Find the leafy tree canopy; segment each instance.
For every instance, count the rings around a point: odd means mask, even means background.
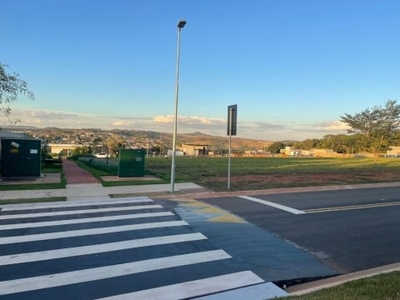
[[[80,156],[78,155],[92,154],[93,152],[91,147],[89,146],[81,146],[83,147],[78,147],[74,149],[71,151],[71,155],[76,155]]]
[[[16,101],[20,95],[24,95],[33,100],[34,98],[34,93],[28,89],[28,85],[25,81],[21,79],[17,73],[10,74],[5,71],[7,65],[0,63],[0,113],[4,114],[7,117],[9,117],[11,113],[11,109],[9,106],[10,103]]]
[[[347,113],[341,116],[341,121],[350,127],[347,133],[360,134],[363,136],[362,145],[366,151],[373,153],[376,160],[380,151],[387,150],[390,145],[395,139],[397,131],[400,125],[400,105],[394,100],[389,100],[383,107],[377,106],[372,108],[368,108],[361,112],[352,115]]]
[[[117,156],[118,156],[119,152],[119,149],[125,145],[126,143],[125,139],[121,136],[116,134],[110,134],[108,138],[106,140],[106,144],[108,148],[110,154]]]
[[[271,153],[275,154],[279,154],[281,149],[284,149],[286,146],[287,145],[282,142],[275,142],[270,145],[269,145],[268,149]]]

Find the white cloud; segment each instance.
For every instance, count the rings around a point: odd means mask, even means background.
[[[159,123],[171,123],[171,125],[174,121],[174,116],[170,115],[166,115],[168,116],[155,116],[154,118],[154,122]]]
[[[197,116],[180,116],[178,120],[182,123],[187,124],[196,125],[194,124],[208,125],[212,126],[224,124],[226,123],[226,120],[225,119],[213,118],[209,118]]]
[[[131,117],[103,116],[69,112],[38,110],[13,110],[12,117],[22,121],[19,125],[45,127],[76,128],[100,128],[108,130],[117,128],[120,129],[130,129],[163,132],[172,132],[172,125],[174,121],[173,115],[159,115],[152,117]],[[330,134],[343,134],[347,133],[347,126],[338,120],[314,123],[282,122],[262,122],[244,121],[239,119],[237,126],[237,137],[272,141],[289,139],[294,140],[304,140],[310,138],[321,138],[325,135]],[[199,116],[179,116],[178,121],[178,133],[185,133],[200,132],[211,135],[220,136],[226,136],[227,120],[220,118],[211,118]]]
[[[346,124],[338,120],[335,121],[333,121],[325,127],[326,130],[339,131],[343,130],[347,130],[351,128]]]
[[[208,125],[225,124],[226,120],[225,119],[215,118],[209,118],[198,116],[178,116],[178,123],[185,124],[196,125],[194,124]],[[154,117],[154,122],[159,123],[166,123],[173,124],[174,120],[174,116],[173,115],[169,115],[163,116],[164,115],[159,115]]]
[[[114,120],[116,121],[112,121],[110,125],[116,127],[129,127],[133,126],[134,122],[130,121],[118,120]]]

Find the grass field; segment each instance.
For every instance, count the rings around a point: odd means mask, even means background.
[[[376,166],[373,159],[365,158],[241,158],[232,157],[231,162],[231,190],[245,190],[266,189],[284,187],[314,186],[382,182],[400,181],[400,158],[381,158]],[[207,157],[176,157],[176,182],[191,181],[214,191],[223,191],[227,190],[228,166],[228,158],[224,157],[213,158]],[[166,181],[170,181],[171,163],[171,158],[151,158],[146,158],[146,173],[154,175]]]
[[[400,300],[400,272],[392,272],[394,273],[383,274],[367,278],[365,278],[353,281],[334,287],[325,289],[301,296],[295,296],[287,298],[280,298],[278,299],[309,300],[331,300],[335,299],[346,300]]]

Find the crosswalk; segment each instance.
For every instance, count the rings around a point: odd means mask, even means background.
[[[232,257],[222,249],[216,249],[202,233],[193,231],[189,224],[148,197],[134,197],[108,200],[91,200],[68,202],[12,205],[2,205],[0,213],[0,299],[166,299],[189,299],[233,289],[262,283],[265,281],[249,270],[242,270],[238,264],[232,263]]]

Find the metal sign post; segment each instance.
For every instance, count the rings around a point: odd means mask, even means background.
[[[231,134],[229,134],[229,144],[228,161],[228,185],[227,187],[228,191],[231,190],[231,181],[230,177],[231,169],[230,171],[231,167]]]
[[[228,190],[231,190],[231,180],[230,176],[231,170],[231,137],[232,135],[236,135],[237,111],[237,105],[232,105],[228,106],[228,118],[227,129],[227,133],[229,137],[229,141],[228,162]]]

